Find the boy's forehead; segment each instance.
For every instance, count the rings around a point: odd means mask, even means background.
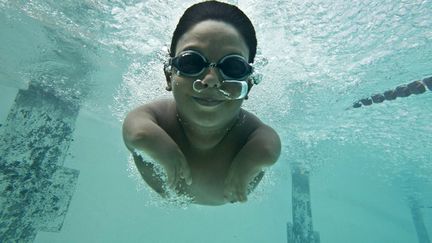
[[[247,58],[249,55],[249,50],[246,43],[240,33],[231,25],[221,21],[207,20],[197,24],[180,37],[176,47],[176,55],[182,51],[188,49],[197,49],[200,51],[206,51],[213,52],[211,51],[234,53],[239,54]]]

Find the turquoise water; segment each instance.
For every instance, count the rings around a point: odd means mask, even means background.
[[[350,108],[355,101],[432,75],[432,1],[257,1],[230,1],[244,10],[255,24],[259,42],[258,71],[263,74],[263,81],[255,88],[243,106],[277,129],[284,143],[281,159],[269,172],[247,203],[213,207],[190,205],[182,207],[160,201],[137,177],[121,138],[121,122],[127,111],[144,102],[171,94],[165,91],[162,63],[165,49],[179,16],[194,1],[104,1],[98,0],[76,1],[56,1],[52,0],[16,1],[0,0],[0,129],[7,128],[9,114],[18,92],[35,86],[59,100],[65,106],[79,109],[70,145],[66,146],[61,166],[79,171],[72,194],[60,223],[60,227],[44,226],[59,216],[47,217],[32,224],[37,233],[33,242],[276,242],[287,242],[286,224],[292,221],[291,167],[310,171],[310,190],[314,231],[319,232],[321,242],[426,242],[418,239],[412,207],[416,209],[427,232],[432,239],[432,127],[431,91],[356,109]],[[7,200],[2,192],[0,209]],[[3,139],[0,148],[9,148]],[[51,106],[46,104],[48,114]]]

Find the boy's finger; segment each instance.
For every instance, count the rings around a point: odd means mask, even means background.
[[[167,184],[168,188],[172,188],[172,186],[174,183],[174,177],[170,174],[168,174],[167,177]]]
[[[184,168],[183,171],[184,178],[186,182],[187,185],[191,185],[192,183],[192,178],[189,168]]]
[[[248,185],[249,185],[247,182],[246,184],[242,184],[240,188],[240,194],[241,202],[246,202],[247,200],[247,193]]]
[[[239,200],[237,200],[237,196],[235,195],[234,188],[230,185],[231,186],[227,186],[229,187],[225,189],[224,196],[226,200],[232,203],[233,203]]]
[[[177,174],[176,169],[174,169],[167,173],[168,181],[168,187],[171,189],[175,189],[177,179],[177,175],[175,174]]]
[[[191,185],[192,183],[192,178],[191,174],[190,169],[186,161],[183,161],[182,164],[182,175],[185,180],[187,185]]]
[[[242,202],[246,202],[247,200],[246,191],[244,190],[239,190],[238,197],[239,195],[239,201]]]

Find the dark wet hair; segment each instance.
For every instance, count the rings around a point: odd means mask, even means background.
[[[215,20],[224,22],[233,26],[241,35],[249,48],[249,62],[252,63],[256,54],[257,42],[255,30],[249,18],[237,7],[233,5],[216,1],[207,1],[195,4],[188,8],[180,19],[173,34],[170,50],[170,56],[173,57],[176,51],[176,46],[180,37],[197,24],[203,21],[210,20]]]

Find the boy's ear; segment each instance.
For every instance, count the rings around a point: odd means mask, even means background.
[[[254,85],[254,82],[252,78],[249,78],[248,81],[248,94]]]
[[[164,65],[164,72],[166,79],[167,84],[166,89],[167,91],[171,91],[172,89],[172,79],[171,81],[172,72],[170,66],[166,65]]]
[[[253,85],[253,81],[252,78],[249,78],[247,82],[248,84],[248,89],[247,94],[245,98],[246,101],[248,99],[248,95],[250,91],[251,90]]]

